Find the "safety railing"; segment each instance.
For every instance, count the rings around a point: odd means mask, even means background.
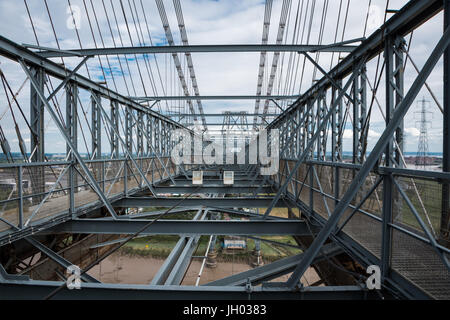
[[[74,215],[85,210],[89,207],[103,205],[99,196],[92,187],[84,172],[78,164],[67,161],[54,161],[56,162],[0,164],[0,233],[13,230],[20,230],[30,226],[41,220],[52,218],[63,214]],[[99,187],[108,200],[113,201],[129,194],[146,189],[147,186],[141,174],[130,160],[122,159],[98,159],[85,162]],[[179,170],[171,161],[169,157],[147,157],[143,158],[135,158],[138,165],[149,183],[153,185],[161,181],[177,175]]]
[[[383,216],[387,210],[391,211],[391,219],[387,226],[391,233],[391,241],[387,250],[391,268],[413,282],[431,295],[438,298],[448,298],[450,286],[450,272],[448,268],[448,259],[450,255],[450,249],[440,242],[440,234],[450,231],[441,225],[442,201],[442,184],[450,182],[448,174],[437,172],[380,167],[369,174],[361,188],[343,215],[334,234],[338,234],[342,231],[371,253],[381,261],[383,248]],[[310,213],[317,214],[326,222],[359,170],[359,165],[345,163],[306,161],[299,168],[290,182],[286,191],[289,198],[303,203]],[[275,184],[282,185],[294,166],[295,160],[281,160],[279,173],[272,177]],[[392,183],[388,186],[383,183],[386,176],[392,177]],[[386,194],[384,188],[390,188]]]

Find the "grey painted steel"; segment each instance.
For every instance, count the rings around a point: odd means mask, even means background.
[[[443,82],[444,88],[444,97],[443,132],[443,160],[442,171],[447,173],[450,172],[450,48],[448,48],[444,53],[444,78]],[[442,186],[442,200],[441,225],[439,239],[441,243],[450,247],[450,183],[444,183]],[[448,28],[450,25],[450,0],[444,0],[444,28]]]
[[[238,210],[231,209],[227,208],[220,208],[210,207],[211,211],[222,213],[229,213],[243,216],[254,217],[260,220],[263,216],[264,215],[253,212]],[[278,217],[276,216],[268,216],[267,219],[276,220],[289,220],[289,218]]]
[[[223,220],[217,221],[166,220],[158,220],[140,234],[145,235],[160,234],[173,235],[179,234],[194,235],[298,235],[310,235],[309,230],[303,221],[295,220],[273,220],[227,221]],[[129,220],[79,219],[64,223],[43,232],[62,233],[103,234],[132,234],[149,222],[149,220],[141,220],[137,219]],[[313,226],[312,231],[318,231]]]
[[[296,173],[301,164],[307,158],[309,153],[312,152],[312,148],[315,142],[319,137],[322,130],[327,127],[328,122],[337,107],[338,103],[337,101],[341,99],[350,86],[355,76],[354,72],[348,79],[346,84],[340,92],[337,99],[330,108],[315,132],[310,138],[304,150],[300,153],[296,162],[291,172],[284,183],[279,189],[272,202],[268,207],[264,215],[266,216],[270,214],[270,212],[274,206],[279,200],[281,196],[285,191],[290,181]],[[360,69],[364,62],[360,61],[356,70]],[[312,181],[310,181],[310,182],[312,186]],[[311,177],[312,180],[312,174]]]
[[[205,186],[199,189],[196,193],[223,193],[228,194],[249,193],[253,193],[254,190],[257,189],[257,186],[230,186],[225,185],[221,186]],[[194,186],[180,186],[159,186],[155,188],[156,194],[166,194],[164,193],[176,194],[189,193],[193,191],[198,187]],[[260,192],[263,193],[273,193],[272,189],[269,187],[263,187]]]
[[[297,95],[275,95],[267,96],[245,95],[209,95],[207,96],[166,96],[144,97],[129,97],[130,99],[138,101],[147,101],[182,100],[180,101],[187,100],[245,100],[266,99],[271,99],[280,100],[285,99],[290,100],[288,99],[294,100],[300,97]]]
[[[281,300],[354,299],[372,299],[378,297],[374,291],[369,291],[357,286],[319,287],[306,287],[297,292],[293,292],[288,288],[280,286],[254,287],[250,290],[245,287],[237,286],[172,286],[117,284],[101,284],[87,283],[82,285],[82,290],[73,290],[65,289],[55,295],[54,299],[84,299],[88,300],[97,299],[104,299],[139,300],[144,299],[171,300]],[[0,284],[0,299],[41,299],[64,283],[53,281],[38,281],[34,280],[24,281],[14,281],[8,280]]]
[[[0,55],[4,56],[13,60],[18,61],[22,59],[33,68],[37,67],[38,69],[43,71],[47,74],[58,78],[64,80],[71,71],[60,65],[45,58],[44,58],[4,37],[0,35]],[[101,96],[111,100],[115,100],[122,104],[151,115],[157,118],[170,123],[179,128],[184,128],[183,126],[169,118],[165,117],[160,114],[145,107],[136,102],[117,93],[85,77],[78,74],[72,76],[71,81],[75,82],[81,88],[94,91],[100,94]]]
[[[236,207],[253,208],[259,207],[260,208],[267,208],[272,202],[272,198],[188,198],[179,206],[202,206],[219,207],[232,208]],[[114,207],[169,207],[175,204],[179,201],[177,198],[166,198],[158,197],[160,198],[142,197],[127,197],[129,198],[124,198],[114,203]],[[283,201],[279,200],[274,205],[274,207],[283,208],[287,206]]]
[[[181,236],[169,255],[165,260],[163,264],[153,278],[150,284],[154,285],[173,284],[171,283],[166,283],[169,277],[172,273],[172,282],[173,280],[173,273],[181,272],[180,268],[180,264],[176,263],[182,259],[182,254],[192,238],[185,236]],[[205,213],[201,218],[203,211],[201,208],[194,217],[193,220],[194,221],[205,218],[207,211]],[[189,259],[192,255],[192,252],[189,256]],[[185,269],[183,273],[184,276]]]
[[[306,252],[305,257],[294,272],[288,282],[289,286],[293,287],[297,286],[301,277],[309,266],[316,255],[337,224],[340,218],[364,182],[367,176],[374,166],[397,128],[414,100],[417,96],[424,83],[450,42],[450,28],[447,28],[442,37],[427,60],[424,66],[401,103],[395,110],[392,118],[368,157],[346,192],[328,220],[326,224]]]
[[[203,114],[204,117],[215,117],[234,116],[242,116],[246,117],[255,116],[264,116],[263,114],[246,113],[236,112],[230,112],[226,114],[222,113],[211,113]],[[191,114],[163,114],[164,116],[169,117],[183,117],[194,116]],[[266,116],[277,116],[280,114],[273,113],[269,113],[265,115]],[[201,116],[198,113],[197,116]]]
[[[153,278],[150,284],[153,285],[163,285],[170,273],[173,267],[179,258],[187,243],[190,237],[181,236],[174,247],[172,249],[169,255],[165,260],[163,264]]]
[[[91,186],[98,195],[107,208],[110,213],[113,217],[117,218],[117,215],[111,205],[109,201],[103,193],[96,181],[89,170],[80,154],[78,152],[76,146],[74,146],[71,140],[67,135],[64,127],[59,120],[57,116],[47,100],[46,99],[43,92],[39,86],[33,78],[30,72],[22,59],[20,63],[23,69],[28,76],[40,99],[41,99],[59,130],[64,139],[65,139],[78,163],[82,168],[86,175],[91,185]]]
[[[384,50],[384,43],[387,31],[392,34],[396,34],[399,36],[404,36],[422,24],[443,9],[443,0],[412,0],[399,10],[399,12],[390,18],[383,26],[378,29],[357,48],[352,53],[346,57],[335,67],[328,72],[334,79],[343,79],[352,72],[354,63],[369,53],[368,60],[377,55]],[[332,86],[328,78],[324,76],[309,89],[290,107],[281,115],[268,126],[272,127],[297,108],[300,103],[304,103],[318,92],[326,89]]]
[[[45,161],[45,126],[44,122],[45,112],[45,107],[33,85],[30,88],[30,124],[31,128],[30,133],[30,144],[31,150],[35,150],[34,154],[32,155],[30,159],[32,163],[41,163]],[[35,194],[43,193],[45,190],[45,173],[42,167],[34,167],[32,170],[34,178],[31,182],[32,186],[32,193]],[[31,72],[35,81],[39,86],[40,90],[44,91],[45,73],[42,68],[32,68]],[[36,201],[40,200],[38,197]]]
[[[125,153],[127,154],[128,158],[134,165],[140,175],[144,181],[147,188],[151,191],[154,196],[155,193],[151,183],[148,180],[146,176],[142,171],[139,165],[136,161],[132,154],[132,150],[129,149],[132,145],[130,140],[124,141],[122,137],[117,129],[113,127],[113,123],[104,109],[100,107],[100,111],[103,113],[103,117],[109,124],[111,128],[115,130],[115,135],[118,137],[119,141],[124,147]],[[96,102],[98,106],[102,105],[95,94],[91,95]],[[128,188],[127,188],[125,183],[125,192],[128,192]],[[133,111],[127,109],[128,113]],[[127,172],[126,168],[124,172]],[[128,180],[125,178],[125,182]],[[128,135],[125,136],[128,137]]]
[[[171,182],[175,184],[175,181],[174,181],[172,176],[169,171],[166,167],[164,163],[160,158],[158,154],[159,153],[156,153],[151,143],[148,144],[148,145],[156,157],[171,181]],[[134,121],[138,128],[139,132],[141,132],[146,138],[148,142],[150,139],[150,137],[144,129],[142,125],[142,121],[137,121],[132,112],[131,115]],[[152,192],[155,194],[155,190],[153,188]],[[141,138],[141,142],[143,141]]]
[[[112,48],[82,49],[71,49],[64,51],[39,51],[35,53],[45,58],[56,57],[65,57],[81,55],[106,55],[129,54],[185,53],[193,53],[198,52],[202,53],[253,52],[262,52],[260,51],[274,52],[352,52],[357,46],[343,45],[278,45],[238,44],[231,44],[229,45],[184,45],[162,46],[121,47]],[[361,41],[363,38],[350,41],[352,42]],[[31,48],[31,45],[26,46]]]
[[[305,253],[303,253],[289,257],[284,258],[266,265],[252,269],[214,281],[205,284],[204,286],[241,286],[245,285],[249,280],[253,286],[265,281],[269,281],[294,270],[294,269],[302,259]],[[323,247],[320,255],[319,255],[314,259],[313,264],[317,263],[326,259],[334,256],[342,252],[341,248],[335,244],[328,244]]]
[[[54,261],[61,266],[62,266],[67,269],[69,266],[73,265],[72,263],[56,253],[38,241],[30,237],[26,238],[25,239],[25,240],[38,249],[49,258]],[[83,274],[82,276],[81,274],[81,279],[87,282],[101,283],[98,280],[88,274]]]

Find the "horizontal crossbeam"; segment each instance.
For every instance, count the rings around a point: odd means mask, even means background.
[[[258,186],[230,186],[224,185],[222,186],[205,186],[200,188],[199,190],[197,186],[163,186],[155,188],[156,194],[177,194],[190,193],[194,191],[197,193],[218,193],[231,194],[248,193],[252,193],[258,189]],[[269,187],[263,187],[260,189],[260,193],[266,194],[274,191]]]
[[[84,299],[88,300],[97,299],[113,299],[130,300],[145,299],[168,300],[246,300],[250,299],[287,300],[343,299],[377,299],[377,292],[369,291],[357,286],[319,287],[307,287],[295,292],[285,287],[270,286],[266,287],[255,287],[250,290],[240,286],[213,287],[199,286],[174,286],[119,284],[98,285],[93,283],[82,284],[81,290],[62,290],[55,295],[53,299]],[[0,299],[41,299],[60,286],[63,282],[30,280],[28,281],[9,281],[0,284]]]
[[[244,208],[265,208],[269,206],[273,199],[268,197],[263,198],[191,198],[184,200],[180,206],[187,206],[191,207],[196,206],[205,206],[231,208],[237,207]],[[179,198],[169,198],[135,197],[127,197],[113,203],[114,207],[121,207],[130,208],[137,207],[141,208],[150,207],[170,207],[177,204],[179,202]],[[284,208],[288,206],[284,201],[280,200],[273,207]]]
[[[192,96],[163,96],[147,97],[143,96],[139,97],[129,97],[130,99],[142,102],[143,101],[147,101],[180,100],[264,100],[268,99],[281,100],[295,100],[299,98],[299,95],[238,95],[217,95],[199,96],[194,95]]]
[[[300,220],[265,220],[267,221],[255,220],[244,221],[238,220],[206,220],[202,221],[184,220],[158,220],[139,234],[142,235],[153,235],[157,234],[174,235],[182,234],[187,235],[292,235],[311,235],[306,223]],[[63,233],[98,234],[132,234],[141,229],[144,225],[149,223],[149,220],[123,220],[123,221],[104,219],[80,219],[66,222],[44,232]],[[313,227],[312,231],[316,233],[317,229]]]
[[[304,254],[300,254],[282,259],[263,266],[252,269],[221,279],[207,283],[205,286],[226,286],[231,285],[238,286],[242,286],[246,284],[248,280],[254,285],[261,283],[263,281],[269,281],[292,271],[302,258]],[[323,247],[320,255],[317,256],[313,262],[313,264],[325,260],[327,257],[330,258],[343,251],[335,244],[328,244]]]
[[[63,57],[93,55],[106,55],[129,54],[150,54],[173,53],[220,53],[243,52],[260,52],[262,51],[271,52],[351,52],[357,47],[353,45],[332,44],[332,45],[273,45],[247,44],[233,44],[229,45],[185,45],[163,46],[120,47],[108,48],[71,49],[67,50],[55,50],[55,49],[36,52],[40,55],[47,58],[56,57]],[[27,44],[27,48],[41,48],[41,47]],[[363,39],[357,39],[352,41],[354,42]]]

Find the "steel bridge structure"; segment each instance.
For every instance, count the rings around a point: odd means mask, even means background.
[[[450,299],[450,1],[446,0],[410,0],[369,36],[350,41],[316,45],[283,43],[254,45],[190,45],[183,38],[183,45],[146,45],[64,49],[17,43],[0,35],[0,56],[15,63],[29,83],[27,127],[8,127],[30,137],[28,154],[23,137],[18,139],[25,159],[16,162],[6,139],[1,139],[4,162],[0,163],[0,178],[15,186],[0,195],[0,299],[28,298],[37,299],[322,299]],[[198,52],[294,52],[315,66],[318,79],[304,93],[298,94],[239,95],[201,96],[198,92],[176,96],[123,94],[80,73],[88,61],[102,57],[162,54],[193,54]],[[205,284],[195,286],[181,285],[200,237],[220,235],[253,237],[264,241],[264,236],[293,236],[301,253]],[[176,164],[170,156],[175,146],[174,130],[181,129],[193,138],[198,134],[193,125],[199,125],[205,134],[207,125],[228,126],[216,134],[224,135],[232,129],[232,117],[238,117],[255,135],[244,136],[244,148],[256,143],[255,136],[264,130],[278,129],[279,138],[270,143],[279,143],[279,170],[275,174],[261,175],[262,164],[232,164],[199,162]],[[405,116],[438,64],[443,66],[438,71],[443,90],[442,117],[443,164],[441,171],[407,169],[403,153]],[[148,235],[179,235],[179,240],[151,283],[145,285],[103,283],[86,272],[131,239]],[[406,83],[403,70],[409,56],[406,37],[438,14],[443,14],[444,25],[438,41],[414,78]],[[279,104],[278,111],[206,113],[192,103],[186,113],[170,114],[151,108],[152,103],[198,100],[262,100]],[[61,159],[46,158],[46,122],[50,118],[67,150]],[[378,105],[385,118],[384,127],[368,151],[370,110]],[[81,266],[81,290],[68,290],[65,284],[65,269],[71,265]],[[321,51],[346,54],[328,71],[313,56]],[[367,288],[367,266],[378,265],[381,273],[381,290]],[[84,117],[89,125],[88,157],[80,143],[80,120]],[[371,83],[367,66],[377,60],[384,73],[376,83]],[[310,267],[321,277],[318,283],[306,286],[301,280]],[[352,150],[350,159],[343,154],[343,131],[351,132]],[[4,87],[12,109],[20,104],[13,91]],[[198,186],[192,183],[193,171],[203,171],[203,184]],[[171,213],[196,213],[193,219],[170,219]],[[234,183],[228,186],[223,183],[224,171],[234,171]],[[55,106],[55,97],[65,95],[64,114]],[[385,90],[382,100],[372,95],[381,81]],[[90,97],[89,111],[80,108],[81,95]],[[60,60],[77,59],[78,66],[69,70]],[[219,217],[224,213],[247,218],[243,220],[224,220]],[[284,218],[272,213],[274,208],[282,208],[289,214]],[[433,202],[425,199],[426,187],[431,189]],[[228,120],[207,123],[209,116]],[[288,274],[287,282],[271,281]],[[174,117],[186,118],[186,122],[174,121]],[[351,119],[351,128],[345,126],[345,119]],[[155,210],[141,212],[136,208],[151,208]]]

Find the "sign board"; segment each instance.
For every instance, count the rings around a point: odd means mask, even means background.
[[[234,183],[234,171],[224,171],[223,179],[223,183],[226,185],[233,185]]]
[[[195,185],[202,185],[203,183],[203,171],[193,171],[192,176],[192,184]]]

